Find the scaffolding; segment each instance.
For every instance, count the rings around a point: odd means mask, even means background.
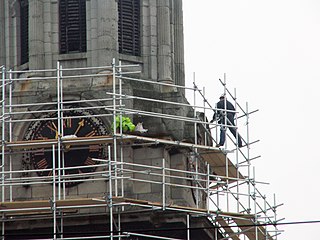
[[[24,229],[21,225],[15,226],[18,222],[49,220],[44,227],[51,228],[50,235],[39,236],[43,239],[192,239],[191,217],[204,219],[210,223],[205,230],[212,231],[215,239],[225,239],[276,240],[281,232],[278,228],[277,208],[282,204],[277,204],[274,196],[271,202],[258,189],[258,184],[266,184],[256,180],[252,161],[261,156],[252,157],[250,150],[257,141],[251,141],[249,133],[249,118],[256,110],[250,111],[247,103],[245,109],[240,106],[235,95],[229,91],[225,80],[219,80],[226,96],[233,101],[236,108],[236,122],[245,121],[244,147],[238,148],[236,139],[230,136],[223,147],[215,147],[220,127],[239,127],[215,122],[209,123],[206,116],[218,110],[211,105],[194,81],[193,87],[178,86],[173,84],[140,79],[140,65],[123,65],[114,60],[112,65],[92,68],[77,68],[63,69],[58,61],[56,69],[18,71],[2,68],[1,163],[1,239],[15,239],[10,234],[15,228]],[[185,224],[185,237],[176,238],[173,233],[168,236],[156,231],[126,231],[122,226],[130,221],[125,217],[129,214],[153,213],[181,215]],[[125,115],[133,119],[159,119],[192,127],[193,139],[176,139],[168,134],[148,134],[147,129],[127,133],[121,124]],[[163,146],[167,149],[179,149],[188,161],[185,168],[170,164],[170,160],[165,156],[154,164],[132,161],[136,157],[129,156],[128,149],[141,149],[142,154],[157,146]],[[125,91],[127,84],[151,85],[160,91],[176,92],[191,91],[194,97],[193,104],[152,97],[130,95],[130,91]],[[66,233],[66,222],[89,218],[101,215],[107,225],[105,232],[93,232],[81,235]],[[169,106],[175,109],[184,107],[193,111],[192,116],[176,111],[172,114],[135,108],[134,101]],[[80,84],[85,88],[93,85],[103,89],[104,97],[100,95],[76,99],[71,97],[72,93],[71,87]],[[69,152],[83,154],[92,153],[91,157],[84,158],[81,164],[68,164]],[[180,200],[176,202],[168,191],[174,191],[192,196],[193,202]],[[135,189],[148,188],[158,189],[150,194],[136,194]],[[85,123],[88,127],[88,131],[80,136],[78,134]],[[73,192],[74,186],[84,186],[91,189],[83,189]],[[26,94],[35,90],[35,96]],[[68,132],[68,124],[73,133]]]

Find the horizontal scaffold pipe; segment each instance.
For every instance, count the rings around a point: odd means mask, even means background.
[[[114,99],[112,98],[105,98],[101,99],[87,99],[70,101],[70,100],[65,101],[61,101],[58,103],[63,104],[68,104],[81,103],[94,102],[92,103],[99,102],[110,101]],[[5,108],[14,107],[12,108],[19,107],[31,107],[35,106],[35,103],[22,103],[20,104],[6,104]],[[49,105],[55,106],[57,105],[57,101],[53,102],[40,102],[42,103],[37,102],[36,104],[38,105],[45,106]],[[67,110],[70,108],[63,108],[65,109],[60,109],[63,110]],[[82,108],[84,107],[80,108],[78,109],[84,109]],[[97,108],[99,107],[98,105]]]
[[[61,119],[73,119],[84,118],[99,117],[103,117],[112,116],[112,113],[108,113],[104,114],[96,114],[88,115],[70,116],[64,116],[60,118],[56,117],[37,118],[19,119],[10,119],[5,122],[13,122],[11,123],[18,122],[25,122],[42,121],[54,120]],[[43,111],[46,112],[55,112],[56,110],[54,111]],[[31,112],[27,112],[23,114],[30,113]]]
[[[7,81],[17,82],[24,81],[31,81],[29,80],[36,81],[40,81],[53,80],[57,80],[57,77],[55,76],[53,77],[35,77],[29,78],[31,77],[27,78],[29,77],[23,78],[18,78],[4,79]]]
[[[151,102],[164,103],[171,105],[185,106],[188,107],[203,109],[209,110],[213,110],[214,109],[202,106],[191,105],[187,103],[182,103],[169,101],[157,99],[149,98],[147,98],[135,96],[124,94],[115,94],[111,92],[106,92],[106,94],[110,95],[114,95],[122,99],[122,100],[126,100],[135,99],[147,101]],[[234,112],[233,110],[232,112]]]
[[[86,74],[60,76],[57,79],[57,76],[35,77],[10,78],[6,78],[3,80],[8,81],[16,82],[21,81],[31,81],[29,80],[36,81],[47,81],[52,80],[57,81],[59,78],[61,81],[61,79],[65,80],[66,79],[70,79],[89,78],[95,78],[107,76],[111,76],[114,74],[112,72],[108,73],[104,73]],[[126,72],[126,74],[133,74],[140,73],[140,71],[136,71],[132,72]],[[64,70],[60,70],[60,72],[66,71]],[[73,71],[75,70],[74,68]]]
[[[165,118],[167,119],[184,121],[188,122],[206,124],[211,125],[215,125],[214,123],[210,123],[199,120],[194,118],[181,116],[166,114],[145,111],[132,109],[123,108],[121,109],[117,109],[115,110],[117,113],[128,114],[134,114],[148,116],[161,118]],[[113,110],[115,109],[110,108],[106,108],[106,110]]]
[[[39,73],[46,72],[55,72],[58,70],[56,69],[41,69],[37,70],[10,70],[6,72],[21,74],[22,73],[37,73],[41,72]]]
[[[164,144],[181,146],[186,147],[203,149],[221,151],[219,152],[223,152],[222,150],[216,147],[202,145],[184,142],[182,141],[176,141],[161,139],[157,138],[145,137],[134,135],[118,134],[114,135],[121,138],[121,139],[125,139],[130,140],[128,139],[135,140],[142,140],[150,142],[154,142],[158,144],[160,143]]]
[[[13,83],[9,80],[7,80],[5,84],[1,84],[0,87],[2,88],[6,86],[10,85]]]
[[[106,177],[110,178],[111,177],[107,175],[106,176],[105,171],[100,170],[102,171],[97,171],[90,173],[76,174],[70,175],[72,174],[56,174],[55,177],[49,176],[28,177],[14,178],[6,178],[4,183],[1,183],[1,185],[5,185],[5,186],[22,184],[41,183],[46,183],[54,181],[52,180],[54,179],[61,178],[61,181],[65,180],[69,181],[78,180],[76,181],[81,181],[88,178],[89,177],[102,177],[105,181]],[[117,177],[112,176],[111,179],[116,179]],[[123,177],[118,177],[119,179]],[[94,180],[96,179],[90,179],[92,180],[90,181]],[[52,170],[51,168],[50,171]]]
[[[146,168],[146,170],[140,170],[140,173],[144,173],[148,175],[160,176],[164,175],[160,173],[154,173],[149,169],[152,169],[160,171],[164,170],[170,172],[174,172],[183,173],[191,175],[195,175],[198,177],[197,181],[206,183],[204,182],[208,181],[204,178],[208,176],[206,173],[204,173],[189,171],[174,169],[158,167],[147,165],[137,164],[124,162],[121,163],[117,163],[124,166],[129,165],[127,166],[139,167],[143,168],[142,167]],[[220,178],[225,180],[225,181],[219,181],[214,180],[214,182],[219,182],[223,183],[227,180],[230,180],[247,182],[247,180],[245,179],[237,178],[222,176],[211,174],[209,174],[209,177],[214,178]],[[190,177],[183,177],[175,175],[167,175],[167,174],[164,176],[168,177],[180,179],[191,180],[195,180],[194,178]],[[128,169],[125,168],[121,170],[125,171],[134,172],[135,170]],[[200,177],[204,177],[201,180]]]
[[[153,235],[142,234],[130,232],[124,232],[125,235],[126,233],[129,237],[132,236],[142,237],[149,238],[157,239],[168,240],[180,240],[182,239],[172,238],[159,236]]]
[[[125,77],[123,76],[120,78],[132,81],[142,82],[144,83],[148,83],[154,85],[168,86],[173,87],[185,89],[190,90],[194,90],[193,88],[189,87],[187,87],[179,85],[171,84],[169,83],[159,82],[148,80],[134,78],[130,77]]]
[[[106,234],[106,235],[99,236],[79,237],[63,237],[63,240],[84,240],[89,239],[87,240],[92,239],[107,239],[111,238],[110,234]],[[115,239],[120,239],[125,238],[125,239],[129,237],[128,235],[124,233],[125,234],[114,234],[111,236]],[[56,238],[59,239],[61,238]]]
[[[93,77],[91,78],[100,77],[107,76],[111,76],[113,75],[111,71],[110,73],[104,73],[92,74],[74,75],[70,75],[62,76],[59,78],[64,80],[69,79],[75,79],[84,78],[88,78]],[[125,74],[134,74],[141,73],[141,71],[134,71],[130,72],[126,72]]]
[[[77,70],[75,71],[88,70],[97,70],[95,69],[99,70],[103,69],[104,70],[112,70],[112,65],[108,65],[108,66],[91,67],[77,68],[63,68],[59,70],[62,71],[73,71]]]
[[[256,110],[254,110],[239,116],[236,118],[239,119],[244,117],[248,117],[247,116],[259,111],[257,108]]]

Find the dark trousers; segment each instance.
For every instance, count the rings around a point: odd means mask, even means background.
[[[228,127],[230,131],[235,138],[237,138],[237,135],[238,135],[238,147],[242,147],[242,142],[240,134],[238,134],[237,134],[237,130],[236,127],[232,127],[235,126],[234,120],[234,116],[232,115],[227,115],[227,121],[226,125],[229,125],[229,127]],[[226,133],[227,127],[225,126],[221,126],[220,131],[220,140],[219,145],[222,146],[224,145],[226,137]],[[225,124],[224,121],[224,119],[222,119],[221,124]]]

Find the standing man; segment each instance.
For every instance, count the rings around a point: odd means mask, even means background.
[[[212,122],[217,120],[219,124],[223,124],[220,128],[220,139],[219,144],[216,145],[216,147],[224,146],[226,135],[227,126],[228,127],[230,131],[237,140],[238,138],[238,147],[240,148],[243,146],[241,137],[237,132],[237,130],[234,122],[235,112],[235,108],[225,97],[225,95],[221,95],[219,101],[216,105],[216,109],[213,118],[210,122],[212,123]],[[226,111],[226,116],[225,114]]]

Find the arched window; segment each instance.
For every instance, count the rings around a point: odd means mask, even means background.
[[[140,0],[118,0],[118,20],[119,18],[118,27],[118,34],[119,52],[125,54],[137,56],[141,56],[141,52],[140,21]]]
[[[82,52],[86,52],[86,0],[59,0],[59,12],[60,34],[60,53],[65,54],[63,53]]]
[[[28,62],[29,60],[29,43],[28,45],[29,39],[28,35],[29,33],[29,26],[28,22],[29,16],[29,7],[28,0],[20,0],[20,63],[21,65]]]

